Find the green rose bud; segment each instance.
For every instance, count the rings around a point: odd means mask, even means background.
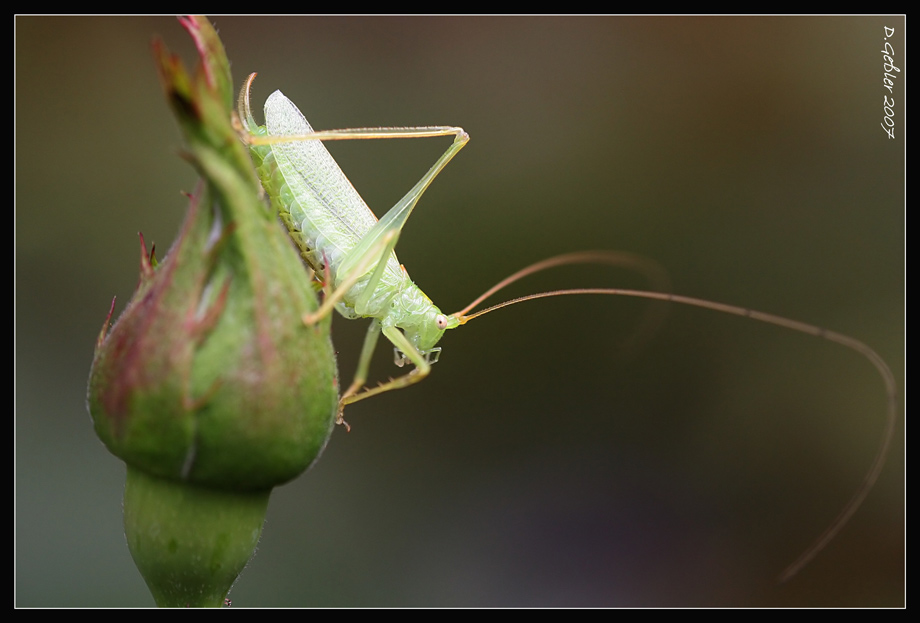
[[[233,87],[224,50],[211,25],[204,19],[182,20],[198,46],[203,62],[194,77],[157,42],[155,49],[163,85],[189,146],[188,158],[205,179],[192,198],[185,222],[168,255],[158,264],[141,239],[141,278],[136,292],[116,324],[100,335],[89,380],[88,403],[97,433],[109,450],[129,465],[125,498],[126,529],[132,553],[159,605],[218,605],[255,547],[271,488],[298,476],[318,457],[334,427],[338,395],[336,371],[328,321],[309,328],[300,321],[304,313],[317,309],[316,296],[297,252],[262,199],[252,165],[232,125]]]

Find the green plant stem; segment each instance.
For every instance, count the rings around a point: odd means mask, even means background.
[[[232,492],[205,488],[152,476],[128,465],[124,502],[125,530],[130,551],[158,606],[163,607],[220,607],[234,582],[252,555],[259,540],[271,490],[252,492]]]

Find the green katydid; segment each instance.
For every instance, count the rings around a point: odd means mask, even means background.
[[[555,266],[580,263],[626,264],[643,271],[654,281],[662,282],[653,264],[627,254],[604,252],[581,252],[554,257],[525,268],[497,284],[459,312],[446,315],[413,283],[394,252],[399,235],[418,201],[431,182],[470,139],[461,127],[447,126],[346,129],[315,132],[295,105],[277,90],[265,101],[266,126],[258,126],[252,117],[248,93],[256,74],[251,74],[240,92],[238,109],[243,140],[249,144],[263,186],[309,266],[323,283],[326,297],[317,312],[304,315],[304,324],[311,325],[326,317],[334,307],[346,318],[371,317],[354,380],[340,398],[337,422],[344,425],[343,407],[356,401],[416,383],[426,377],[442,350],[436,346],[444,332],[499,308],[534,299],[564,295],[602,294],[636,297],[700,307],[770,323],[835,342],[863,355],[881,374],[887,393],[887,417],[882,442],[864,480],[838,516],[814,543],[780,575],[781,581],[792,577],[832,540],[860,505],[879,476],[894,434],[897,414],[896,382],[887,364],[874,350],[856,339],[801,322],[745,308],[662,292],[601,288],[559,290],[520,297],[471,314],[471,310],[500,289],[528,275]],[[321,141],[440,137],[454,136],[452,144],[406,195],[378,221],[330,155]],[[381,332],[395,346],[397,366],[412,362],[414,370],[371,389],[363,388],[373,352]]]

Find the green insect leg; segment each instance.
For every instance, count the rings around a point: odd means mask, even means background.
[[[415,368],[409,373],[391,380],[376,387],[359,392],[360,388],[366,379],[369,362],[380,331],[379,323],[375,320],[366,337],[354,383],[349,388],[342,397],[339,404],[340,416],[344,406],[385,392],[406,387],[422,380],[430,373],[431,365],[426,356],[417,350],[397,327],[383,327],[382,332],[393,345],[405,354],[408,359],[414,364]]]

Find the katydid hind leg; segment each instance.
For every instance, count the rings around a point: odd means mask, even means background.
[[[457,136],[452,144],[439,158],[429,170],[400,201],[395,204],[362,239],[354,249],[350,251],[340,266],[340,270],[349,271],[353,264],[357,264],[365,252],[375,244],[378,238],[385,236],[387,232],[392,231],[401,232],[423,193],[438,174],[467,142],[468,136],[461,129],[461,133]]]
[[[336,290],[340,293],[335,301],[340,300],[348,290],[370,270],[374,271],[354,307],[359,315],[363,315],[363,307],[372,297],[386,267],[387,262],[412,211],[425,189],[462,145],[455,142],[420,181],[392,208],[375,225],[360,241],[358,245],[346,254],[338,268]]]
[[[313,324],[330,313],[335,304],[343,299],[348,290],[371,270],[375,270],[365,289],[356,309],[372,297],[399,236],[420,197],[438,174],[470,139],[462,128],[450,126],[432,126],[426,127],[383,128],[360,128],[312,132],[308,134],[261,136],[249,134],[244,138],[251,144],[269,145],[290,142],[307,141],[379,139],[390,138],[423,138],[445,136],[454,136],[454,140],[428,171],[405,196],[365,233],[361,236],[356,245],[347,252],[336,269],[333,297],[328,296],[318,311],[304,316],[304,323]],[[239,114],[250,129],[254,126],[249,104],[248,93],[254,75],[251,75],[240,96]],[[336,166],[327,153],[323,151],[331,165]],[[291,105],[298,117],[303,116]]]
[[[429,170],[397,204],[389,210],[343,259],[337,270],[338,283],[335,290],[341,293],[327,306],[325,301],[321,310],[304,318],[308,325],[329,313],[333,304],[342,298],[347,290],[362,277],[377,261],[379,268],[365,289],[365,299],[370,297],[379,280],[388,257],[395,247],[398,237],[423,193],[438,174],[468,141],[468,136],[461,129],[453,143],[439,158]]]

